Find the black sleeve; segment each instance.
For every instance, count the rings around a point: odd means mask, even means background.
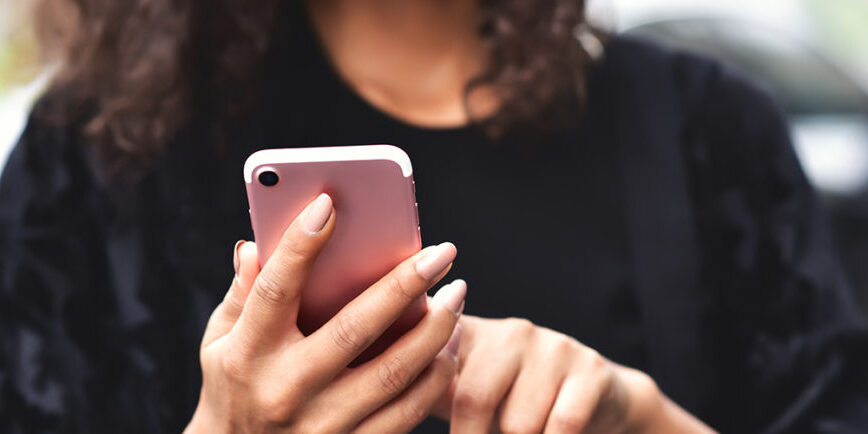
[[[113,303],[106,290],[104,250],[102,246],[105,204],[96,193],[95,182],[81,151],[64,129],[45,126],[32,121],[11,154],[0,181],[0,331],[0,422],[4,432],[68,432],[82,430],[81,418],[86,418],[82,393],[98,367],[90,366],[85,354],[99,350],[102,340],[111,335],[97,318]]]
[[[842,273],[818,198],[807,181],[796,158],[785,119],[770,98],[734,73],[708,62],[702,82],[693,83],[706,89],[693,104],[691,127],[685,130],[703,253],[703,277],[714,287],[714,319],[710,337],[720,349],[719,357],[721,391],[714,423],[730,432],[868,432],[868,330]]]

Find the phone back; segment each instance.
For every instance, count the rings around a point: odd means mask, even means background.
[[[401,262],[419,251],[421,244],[413,178],[409,158],[401,149],[387,145],[369,145],[319,148],[270,149],[257,152],[248,158],[244,171],[252,225],[261,263],[265,264],[289,225],[310,202],[323,192],[329,194],[333,200],[336,216],[334,232],[319,256],[302,295],[298,323],[300,330],[306,335],[312,333],[337,313],[341,308]],[[379,353],[419,321],[427,309],[427,302],[422,295],[385,334],[354,362],[364,362]],[[269,171],[277,174],[277,183],[270,186],[260,180],[259,174]]]

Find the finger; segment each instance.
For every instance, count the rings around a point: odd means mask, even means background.
[[[450,421],[451,417],[451,409],[454,395],[458,382],[458,377],[457,375],[452,378],[451,383],[446,390],[435,403],[432,409],[432,415],[444,421]],[[466,335],[466,331],[462,329],[462,333]],[[461,364],[460,357],[459,357],[459,368]]]
[[[457,362],[455,355],[460,337],[460,330],[457,338],[451,338],[446,347],[438,354],[434,360],[406,390],[396,398],[382,407],[363,421],[354,432],[363,434],[368,433],[376,434],[381,433],[401,433],[408,432],[417,426],[429,415],[434,404],[449,386],[456,372]]]
[[[229,332],[237,321],[248,295],[253,281],[259,270],[258,258],[255,243],[239,240],[233,250],[233,262],[235,273],[229,289],[224,298],[211,315],[201,345],[206,346],[215,340]]]
[[[301,212],[284,233],[279,243],[252,284],[248,298],[233,333],[237,332],[244,341],[249,343],[258,342],[266,343],[276,340],[285,340],[288,331],[295,328],[300,294],[316,258],[334,229],[335,221],[331,198],[325,194],[321,194]]]
[[[227,295],[229,301],[226,312],[227,316],[234,324],[242,312],[254,281],[260,270],[257,248],[254,242],[241,241],[237,246],[235,252],[236,263],[235,268],[236,273],[231,286],[230,291]]]
[[[404,311],[412,303],[417,302],[436,281],[443,271],[449,268],[457,253],[455,246],[450,243],[445,243],[427,248],[402,263],[339,311],[336,315],[320,328],[294,347],[295,356],[316,367],[317,372],[310,375],[319,378],[328,378],[344,368],[389,327]]]
[[[462,326],[462,344],[459,350],[459,362],[458,369],[460,374],[461,368],[475,344],[477,338],[475,332],[479,327],[480,319],[462,312],[459,322]],[[447,422],[451,420],[451,414],[453,402],[459,379],[459,375],[456,375],[448,389],[440,398],[432,409],[432,414],[437,417]]]
[[[605,378],[590,370],[582,370],[566,378],[563,383],[546,422],[545,434],[575,434],[583,432],[590,422],[595,410],[600,402],[602,396],[608,389]]]
[[[343,410],[359,420],[368,415],[371,411],[384,405],[408,387],[414,380],[448,344],[452,339],[453,347],[457,352],[457,340],[460,336],[460,326],[456,326],[459,310],[466,294],[466,282],[458,280],[443,287],[432,300],[429,312],[416,327],[403,336],[383,353],[355,369],[348,375],[341,378],[335,388],[337,400],[346,401],[346,397],[352,397],[352,405]]]
[[[531,356],[524,364],[500,409],[499,424],[500,430],[505,433],[539,433],[543,431],[548,416],[557,396],[560,385],[567,373],[569,365],[569,342],[565,339],[550,339],[544,341],[545,348],[539,348],[531,353],[537,356]]]
[[[518,375],[521,366],[519,353],[508,344],[500,342],[484,345],[479,341],[467,356],[465,363],[460,370],[452,404],[450,433],[478,433],[489,432],[497,409]],[[498,352],[507,354],[497,356],[499,364],[491,366],[491,355]]]

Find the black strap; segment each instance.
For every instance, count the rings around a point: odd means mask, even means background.
[[[704,303],[698,277],[699,261],[685,162],[681,147],[679,112],[671,71],[659,65],[650,65],[642,77],[606,77],[618,81],[615,99],[607,104],[610,116],[616,120],[610,127],[610,134],[619,153],[622,186],[624,190],[627,234],[632,254],[632,266],[650,364],[649,372],[665,393],[677,402],[686,404],[691,411],[701,411],[704,388],[712,381],[704,361],[700,312]],[[647,98],[650,88],[655,96],[670,95],[665,98]]]
[[[693,228],[681,156],[674,142],[667,146],[649,146],[638,149],[621,149],[622,170],[626,195],[626,213],[635,281],[648,346],[652,375],[670,396],[678,401],[693,402],[700,396],[696,381],[702,382],[700,366],[702,362],[699,354],[701,343],[698,299],[697,259]]]

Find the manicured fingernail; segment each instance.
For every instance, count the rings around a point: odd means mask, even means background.
[[[451,356],[454,360],[458,361],[458,354],[462,332],[462,327],[460,323],[456,323],[455,327],[450,338],[445,346],[442,351]]]
[[[316,198],[307,208],[304,212],[304,215],[301,227],[303,231],[310,235],[314,235],[321,231],[330,217],[332,212],[332,200],[328,195],[323,193]]]
[[[436,246],[427,248],[423,250],[421,258],[417,262],[415,267],[418,274],[427,280],[432,280],[444,271],[455,258],[457,254],[457,248],[451,243],[446,242]]]
[[[451,311],[457,316],[459,316],[462,310],[467,290],[467,285],[464,280],[458,279],[449,284],[444,286],[434,295],[433,300],[440,303]]]
[[[240,240],[235,243],[233,254],[233,264],[236,277],[239,271],[240,265],[240,257],[239,252],[241,248],[246,241],[244,240]]]

